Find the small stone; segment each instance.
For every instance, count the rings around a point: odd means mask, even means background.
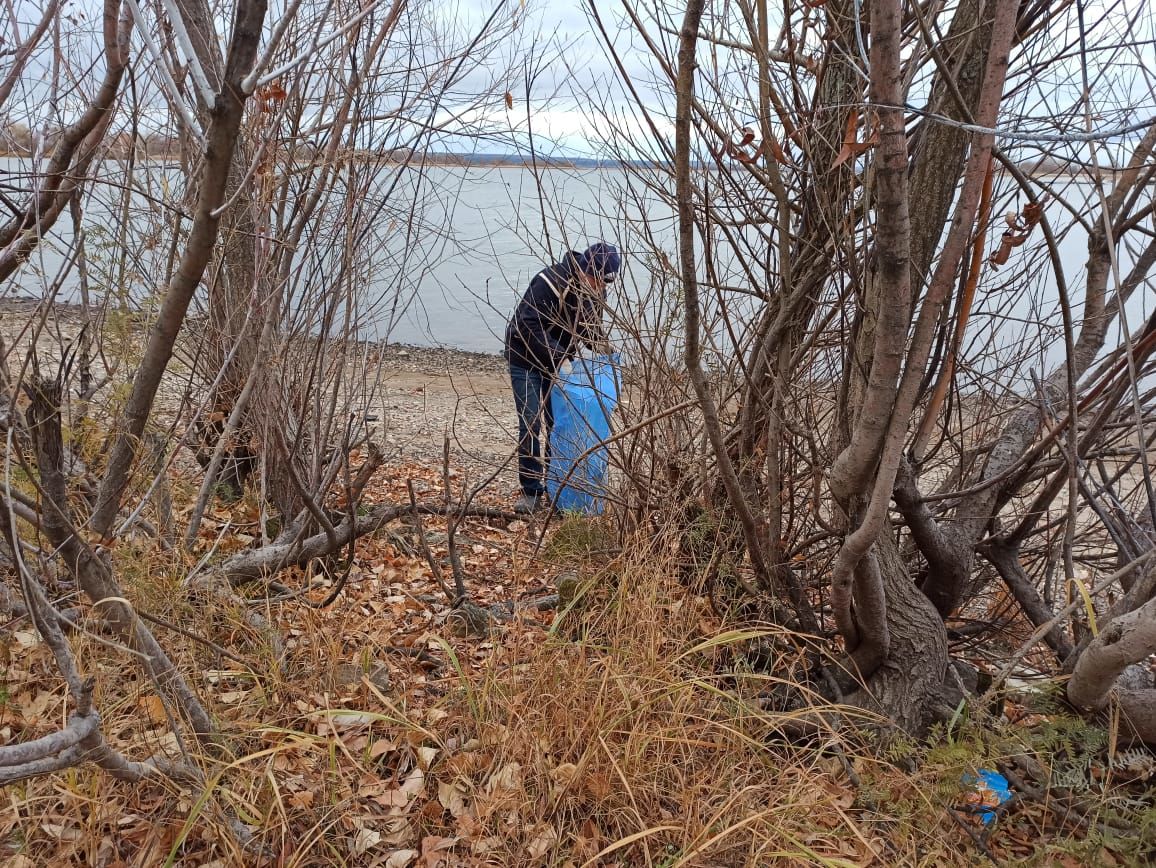
[[[338,689],[350,686],[359,683],[361,679],[363,671],[359,665],[348,663],[340,663],[333,670],[328,680],[330,689]]]
[[[491,626],[491,613],[466,598],[447,616],[447,624],[452,634],[458,637],[477,636],[484,636],[488,634]]]
[[[575,571],[567,571],[560,574],[556,580],[556,585],[560,603],[565,604],[574,600],[578,593],[580,585],[579,574]]]
[[[373,686],[383,693],[389,691],[391,687],[391,674],[389,669],[384,663],[377,661],[371,665],[367,674],[368,679]]]
[[[379,661],[372,661],[367,669],[358,664],[352,663],[341,663],[336,666],[328,679],[328,690],[339,690],[360,684],[365,676],[380,692],[387,692],[391,687],[391,675],[387,666]]]

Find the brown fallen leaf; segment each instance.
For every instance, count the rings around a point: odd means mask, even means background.
[[[581,826],[580,834],[575,843],[575,854],[581,857],[591,857],[601,849],[602,835],[596,823],[591,818],[587,818]]]
[[[408,849],[391,851],[384,863],[383,868],[408,868],[418,858],[419,854],[417,850]]]
[[[417,749],[417,757],[419,766],[423,769],[428,770],[439,753],[439,749],[431,746],[422,746]]]
[[[544,824],[534,830],[534,834],[526,846],[527,854],[534,859],[543,859],[558,842],[558,835],[552,825]]]
[[[521,789],[522,783],[521,764],[517,762],[511,762],[503,766],[492,774],[486,784],[486,791],[490,793],[501,791],[512,791]]]
[[[382,837],[381,833],[374,829],[368,828],[361,828],[357,832],[354,838],[352,849],[354,855],[361,856],[382,842]]]
[[[418,864],[423,868],[440,868],[449,864],[449,860],[443,855],[457,843],[458,839],[432,835],[423,837],[421,844],[421,851]]]
[[[287,798],[287,802],[292,806],[303,810],[311,808],[314,802],[315,794],[313,790],[305,790],[291,795]]]
[[[139,709],[146,715],[151,723],[155,725],[166,725],[168,720],[163,701],[160,697],[153,694],[151,694],[140,697],[137,704]]]
[[[469,809],[466,801],[469,791],[460,781],[446,782],[438,782],[438,800],[442,807],[446,810],[456,819],[467,813]]]
[[[369,753],[369,759],[376,759],[386,754],[397,750],[397,745],[388,739],[377,739],[370,748]]]

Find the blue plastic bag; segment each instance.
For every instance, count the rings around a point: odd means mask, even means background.
[[[977,814],[984,824],[990,824],[996,817],[996,809],[1012,798],[1009,782],[1004,776],[992,770],[980,769],[976,776],[964,775],[961,782],[974,792],[969,800],[968,809]]]
[[[550,438],[550,456],[547,473],[547,490],[553,504],[560,510],[601,514],[608,476],[608,453],[603,443],[610,437],[610,420],[618,400],[619,388],[617,370],[619,356],[612,354],[574,360],[568,372],[559,375],[551,392],[553,426]]]

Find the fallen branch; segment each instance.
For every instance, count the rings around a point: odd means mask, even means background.
[[[64,729],[31,741],[0,747],[0,784],[6,784],[32,775],[26,774],[14,775],[13,769],[43,761],[76,747],[95,730],[99,727],[99,716],[94,713],[83,716],[74,712]],[[76,763],[74,761],[57,767],[62,768]]]
[[[994,694],[1011,674],[1015,667],[1050,630],[1084,605],[1083,596],[1077,596],[1076,600],[1056,613],[1054,617],[1039,626],[1033,633],[1010,657],[1005,665],[993,680],[981,699],[981,703],[988,703]],[[1103,581],[1089,589],[1089,596],[1093,598],[1107,590],[1137,568],[1156,556],[1156,549],[1151,549],[1114,572]]]
[[[110,560],[85,542],[73,519],[63,458],[64,450],[60,408],[64,389],[62,371],[55,380],[37,379],[24,385],[29,400],[27,416],[36,456],[36,484],[41,499],[40,526],[85,594],[100,610],[103,623],[112,629],[120,644],[141,660],[145,670],[164,696],[168,696],[179,706],[201,742],[211,749],[217,749],[216,728],[207,710],[167,653],[137,616],[113,573]],[[40,583],[22,566],[20,570],[26,602],[42,635],[50,628],[60,631],[59,614],[52,610],[51,624],[37,619],[30,593],[35,593]],[[7,498],[0,500],[0,518],[7,517],[4,530],[10,545],[18,545],[19,538],[14,519],[4,503]],[[69,686],[74,698],[80,692],[78,682]],[[45,597],[43,609],[50,607]],[[102,637],[95,636],[98,641],[109,642]]]
[[[400,656],[409,657],[418,663],[432,668],[441,669],[443,664],[439,660],[424,649],[418,648],[395,646],[387,646],[381,649],[385,653]]]
[[[335,532],[332,539],[325,533],[316,534],[301,540],[275,543],[256,549],[239,552],[222,563],[215,571],[217,575],[234,585],[265,580],[286,567],[303,566],[313,559],[330,555],[353,540],[378,531],[388,524],[414,512],[423,515],[444,515],[452,513],[462,516],[509,521],[520,520],[524,518],[510,511],[488,507],[472,506],[464,509],[458,504],[427,504],[413,506],[388,504],[376,507],[363,516],[352,518],[348,516],[334,528]]]
[[[28,742],[0,747],[0,786],[75,766],[90,760],[115,777],[128,780],[139,780],[160,771],[155,763],[131,761],[108,745],[99,727],[100,717],[92,702],[94,679],[82,679],[75,658],[65,637],[60,613],[52,606],[39,579],[28,569],[17,544],[15,518],[0,499],[0,532],[14,555],[25,605],[37,630],[53,654],[58,668],[77,707],[65,728],[48,736]]]
[[[944,805],[945,810],[958,826],[966,832],[980,852],[993,864],[997,866],[1001,864],[986,843],[980,836],[959,814],[956,810],[949,806]]]

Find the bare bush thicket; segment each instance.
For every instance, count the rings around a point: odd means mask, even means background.
[[[1156,499],[1149,464],[1155,322],[1145,298],[1156,253],[1152,230],[1156,137],[1151,20],[1116,3],[1088,11],[1065,0],[961,0],[947,4],[687,0],[686,8],[627,2],[624,33],[591,4],[591,19],[620,75],[599,127],[625,169],[623,208],[639,213],[628,255],[650,294],[616,323],[630,367],[615,451],[625,483],[616,517],[624,538],[649,532],[656,565],[673,552],[687,582],[705,581],[718,608],[775,627],[750,631],[800,642],[789,677],[760,698],[783,712],[770,733],[754,708],[761,741],[807,719],[792,708],[806,696],[822,702],[812,734],[884,716],[912,732],[957,710],[975,672],[952,658],[963,643],[1001,681],[1024,662],[1067,679],[1069,701],[1096,714],[1115,702],[1124,735],[1156,742],[1156,686],[1143,664],[1156,648]],[[256,630],[268,627],[235,590],[300,594],[276,582],[281,569],[348,552],[355,539],[401,517],[446,512],[453,587],[426,545],[430,571],[454,603],[465,597],[452,540],[471,502],[453,502],[445,454],[442,499],[362,506],[363,487],[384,459],[364,420],[382,373],[362,328],[405,307],[427,238],[449,229],[426,221],[423,149],[444,130],[484,139],[491,107],[511,104],[522,4],[497,5],[472,26],[430,3],[293,0],[271,11],[265,1],[104,0],[98,21],[70,20],[58,0],[5,8],[13,38],[0,69],[1,144],[17,167],[0,191],[0,295],[30,289],[44,302],[0,352],[0,553],[5,607],[37,626],[72,698],[72,715],[57,732],[0,748],[0,782],[13,782],[91,761],[122,779],[162,778],[211,792],[205,767],[229,768],[230,746],[182,666],[165,651],[120,575],[142,535],[186,566],[181,592],[238,605]],[[172,742],[166,755],[129,757],[104,738],[94,682],[69,642],[75,630],[135,665],[155,688]],[[215,497],[252,496],[251,547],[219,557],[204,517]],[[514,666],[511,683],[532,702],[548,689],[573,728],[583,694],[557,686],[608,681],[596,665],[564,677]],[[192,453],[200,470],[186,510],[173,508],[171,469]],[[618,40],[634,40],[651,58],[654,81],[628,78]],[[63,339],[46,310],[59,295],[76,302],[80,333]],[[706,744],[657,728],[672,756]],[[1070,238],[1086,238],[1087,257],[1075,269],[1060,250]],[[674,212],[675,244],[645,218]],[[621,846],[652,833],[634,805],[641,832],[622,827]],[[667,766],[647,795],[662,812]],[[671,648],[654,628],[634,648]],[[391,281],[385,298],[365,297],[374,278]],[[613,618],[636,619],[635,602],[612,607]],[[628,587],[622,599],[645,600],[654,588]],[[733,698],[711,686],[715,713]]]
[[[628,458],[627,517],[667,516],[674,493],[682,558],[719,588],[730,586],[751,617],[781,619],[831,640],[836,663],[812,675],[827,696],[882,711],[903,727],[916,730],[953,712],[969,673],[950,659],[965,644],[1000,680],[1042,638],[1049,653],[1031,664],[1047,673],[1071,672],[1067,696],[1079,708],[1096,711],[1117,702],[1127,735],[1156,740],[1150,655],[1156,648],[1153,547],[1151,267],[1156,96],[1151,16],[1114,2],[1095,9],[1066,2],[828,3],[693,2],[677,9],[661,3],[626,3],[627,29],[619,32],[601,6],[588,8],[621,77],[607,103],[633,106],[605,125],[608,150],[627,161],[623,195],[655,213],[677,213],[677,257],[660,233],[643,239],[653,290],[643,303],[656,327],[639,336],[639,396],[627,424],[648,422]],[[649,54],[651,76],[626,77],[628,53],[642,46]],[[1087,251],[1079,264],[1060,250]]]
[[[92,760],[118,777],[168,776],[187,783],[203,780],[201,758],[226,756],[230,750],[197,692],[154,636],[118,576],[129,536],[143,533],[165,549],[192,553],[204,536],[204,514],[216,495],[238,497],[249,484],[259,510],[251,547],[223,559],[200,547],[181,586],[243,604],[231,589],[247,583],[264,584],[282,567],[342,553],[354,540],[402,514],[446,510],[449,503],[360,507],[364,486],[386,456],[370,436],[365,414],[382,379],[377,355],[361,336],[407,303],[432,238],[450,228],[426,223],[424,204],[439,192],[428,186],[423,154],[444,133],[475,141],[495,133],[483,120],[504,104],[506,71],[519,55],[525,10],[498,3],[482,15],[429,3],[294,0],[271,9],[264,0],[229,3],[106,1],[96,22],[52,0],[7,7],[0,98],[11,160],[0,228],[0,298],[31,294],[41,302],[0,353],[0,432],[5,439],[0,506],[0,564],[16,581],[6,603],[32,620],[55,655],[76,707],[65,729],[33,742],[0,747],[0,782],[6,783]],[[92,689],[64,634],[77,629],[97,635],[141,665],[160,697],[181,755],[129,759],[104,742]],[[190,509],[173,510],[170,469],[189,455],[195,453],[202,470]],[[75,310],[80,333],[65,338],[50,308],[57,300]],[[66,607],[57,598],[75,584],[84,595]],[[371,298],[373,281],[389,290]]]

